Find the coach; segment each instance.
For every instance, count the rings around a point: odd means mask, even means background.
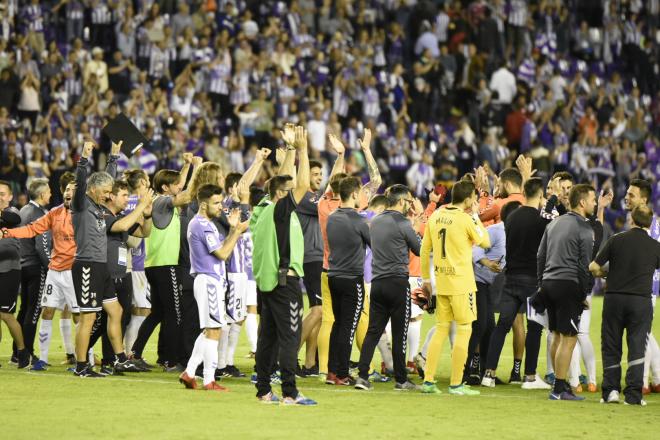
[[[628,367],[626,375],[625,403],[633,405],[645,405],[642,394],[644,359],[648,333],[651,329],[653,310],[651,302],[651,294],[654,271],[660,267],[660,243],[649,236],[648,231],[653,219],[653,212],[647,206],[639,206],[632,211],[633,227],[628,231],[615,235],[609,239],[589,267],[594,276],[607,276],[607,287],[604,301],[602,319],[602,354],[603,366],[602,403],[618,403],[619,399],[621,376],[622,339],[624,330],[626,331],[628,350]],[[603,271],[602,266],[609,261],[609,275]]]
[[[595,189],[589,185],[582,184],[572,187],[569,197],[571,212],[556,219],[548,225],[542,238],[537,257],[537,274],[541,287],[541,296],[548,309],[549,329],[555,334],[551,351],[554,361],[556,377],[554,388],[549,396],[549,400],[585,400],[574,394],[566,380],[573,351],[576,343],[580,318],[584,307],[583,302],[591,288],[591,279],[588,268],[591,259],[594,240],[594,232],[587,219],[594,214],[596,203]]]

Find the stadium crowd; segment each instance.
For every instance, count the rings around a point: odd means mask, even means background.
[[[15,341],[13,359],[21,368],[46,369],[54,309],[65,309],[60,324],[68,357],[77,376],[96,376],[88,349],[103,338],[103,374],[149,370],[141,352],[159,323],[159,360],[167,371],[179,371],[186,387],[196,388],[195,375],[203,376],[205,389],[224,390],[215,379],[244,376],[234,365],[234,353],[243,322],[257,363],[255,379],[260,401],[280,401],[270,388],[271,381],[282,381],[283,402],[313,404],[295,389],[295,376],[321,375],[327,383],[370,389],[370,381],[394,377],[397,390],[418,389],[406,377],[414,367],[424,377],[423,392],[437,392],[432,376],[444,338],[453,333],[451,394],[478,394],[464,382],[495,387],[497,360],[507,331],[514,329],[514,363],[511,379],[529,389],[550,388],[535,372],[543,327],[558,333],[548,344],[549,381],[557,398],[573,400],[579,388],[579,352],[584,357],[587,376],[582,385],[596,391],[595,357],[574,321],[575,333],[565,325],[565,310],[548,298],[549,322],[536,322],[527,300],[546,279],[543,265],[504,277],[493,277],[513,255],[482,256],[469,265],[429,272],[428,253],[441,250],[424,232],[427,220],[442,218],[449,209],[472,231],[469,242],[492,251],[491,229],[516,212],[508,201],[537,208],[540,233],[535,239],[534,262],[547,224],[574,215],[589,218],[597,237],[593,254],[573,256],[583,271],[565,281],[577,283],[581,303],[594,286],[583,273],[603,274],[598,247],[615,231],[637,227],[658,230],[644,206],[660,209],[659,179],[658,1],[333,1],[101,1],[21,2],[2,0],[0,38],[0,191],[3,213],[4,234],[1,273],[10,286],[0,312]],[[103,126],[120,113],[125,113],[150,141],[130,159],[102,133]],[[432,288],[438,295],[438,321],[419,354],[422,308],[433,308]],[[504,283],[499,323],[476,288]],[[453,296],[439,280],[460,271],[472,274],[457,288],[471,305],[439,299]],[[642,385],[651,390],[647,375],[636,369],[626,402],[641,404]],[[361,225],[372,224],[346,249],[331,251],[353,223]],[[660,377],[660,351],[651,336],[645,366]],[[358,379],[348,376],[350,348],[355,337],[361,348]],[[299,278],[303,278],[311,309],[304,320]],[[610,378],[602,399],[614,402],[615,380]],[[382,352],[384,367],[371,365],[376,346]],[[13,313],[20,285],[22,301],[17,321]],[[306,345],[303,366],[295,364],[300,345]],[[34,354],[34,339],[38,332],[41,354]],[[521,311],[528,309],[527,335]],[[71,311],[77,324],[73,344]],[[427,353],[432,368],[423,373]],[[402,236],[395,245],[391,228]],[[521,374],[522,350],[528,355]],[[22,210],[19,219],[9,202]]]

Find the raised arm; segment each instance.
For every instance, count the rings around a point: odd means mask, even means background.
[[[4,237],[11,238],[32,238],[49,231],[52,225],[52,211],[51,211],[30,224],[17,228],[4,230]]]
[[[301,126],[297,126],[295,130],[295,141],[298,152],[299,159],[298,170],[295,189],[293,191],[293,197],[297,205],[309,190],[310,186],[310,172],[308,152],[307,147],[308,147],[307,130]]]
[[[114,179],[116,179],[117,173],[117,160],[119,159],[119,155],[123,141],[121,141],[118,143],[112,142],[111,152],[106,166],[106,172]]]
[[[190,184],[186,189],[178,194],[172,198],[172,200],[174,207],[184,206],[191,202],[193,195],[191,191]],[[193,168],[191,180],[192,181],[196,175],[203,160],[201,157],[194,157],[193,158],[191,154],[190,158]],[[180,179],[185,180],[190,164],[186,164],[188,165],[184,165],[180,174]],[[184,162],[186,159],[184,156]]]
[[[291,124],[287,124],[281,134],[286,146],[286,150],[284,158],[277,172],[278,175],[288,175],[295,179],[296,179],[295,164],[295,156],[296,150],[295,145],[295,127]]]
[[[248,187],[252,185],[259,175],[263,167],[264,162],[271,155],[271,150],[267,148],[263,148],[256,152],[255,159],[252,164],[248,169],[243,175],[239,182],[239,186],[242,183]]]
[[[76,190],[75,190],[72,202],[72,211],[80,212],[84,209],[87,185],[87,165],[93,149],[94,147],[94,143],[90,141],[85,141],[83,145],[83,150],[77,166],[75,179],[76,185]]]
[[[337,174],[345,172],[345,147],[339,138],[333,134],[329,134],[329,143],[330,147],[334,150],[337,155],[337,159],[336,159],[328,179],[328,182]],[[328,188],[326,191],[330,189],[328,184]]]
[[[370,180],[368,184],[372,194],[376,193],[382,183],[382,179],[378,167],[377,163],[373,156],[371,149],[371,129],[365,129],[364,131],[363,140],[357,140],[364,155],[367,163],[369,176]]]

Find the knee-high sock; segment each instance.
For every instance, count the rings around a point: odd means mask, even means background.
[[[568,381],[571,387],[576,387],[580,384],[579,379],[581,372],[580,361],[581,355],[579,345],[580,344],[576,344],[575,348],[574,348],[568,372]]]
[[[88,361],[91,366],[95,365],[95,360],[94,351],[93,347],[88,349]]]
[[[227,352],[226,357],[226,361],[227,365],[234,365],[234,357],[240,334],[242,326],[236,323],[232,323],[229,329]]]
[[[392,341],[392,336],[391,323],[391,319],[387,324],[385,329],[385,333],[387,337],[387,340],[391,347]]]
[[[650,333],[649,340],[649,346],[651,350],[651,370],[653,382],[656,385],[660,384],[660,348],[657,341],[652,333]]]
[[[387,335],[383,332],[377,346],[380,352],[383,361],[387,370],[393,370],[393,358],[391,348],[388,341]]]
[[[246,325],[246,331],[248,339],[250,346],[250,352],[256,353],[257,342],[258,334],[258,324],[257,315],[252,313],[248,313],[246,320],[245,327]]]
[[[452,350],[451,361],[451,365],[450,386],[459,386],[462,382],[464,369],[467,359],[469,342],[472,331],[472,324],[456,324],[456,334]]]
[[[75,350],[74,345],[72,334],[72,319],[59,319],[59,325],[61,336],[63,341],[63,345],[67,354],[74,354]]]
[[[227,355],[229,332],[229,327],[224,327],[221,331],[221,335],[216,347],[217,351],[217,356],[216,360],[217,368],[222,369],[226,368],[227,364]]]
[[[142,323],[146,318],[145,316],[132,315],[128,326],[127,327],[124,338],[124,346],[128,352],[131,350],[135,341],[137,337],[138,332]]]
[[[203,333],[200,333],[195,342],[194,346],[193,351],[189,360],[186,368],[186,372],[189,377],[195,377],[196,371],[197,368],[204,358],[204,343],[205,337]]]
[[[578,334],[578,344],[582,357],[585,367],[588,379],[588,383],[596,384],[596,359],[593,344],[590,338],[589,334]]]
[[[215,371],[218,366],[218,341],[204,337],[203,343],[204,349],[203,359],[204,361],[203,371],[204,381],[204,385],[208,385],[210,383],[215,381]]]
[[[39,333],[40,359],[48,364],[49,350],[51,341],[52,333],[52,320],[42,319],[40,324]]]
[[[553,333],[549,331],[547,333],[546,360],[547,364],[546,362],[547,369],[546,367],[547,374],[554,374],[554,369],[553,360],[551,352],[551,348],[553,339]]]
[[[645,355],[643,379],[643,387],[649,387],[649,373],[651,373],[653,385],[660,384],[660,349],[653,333],[648,333],[647,345]]]
[[[418,352],[419,345],[421,337],[421,328],[422,320],[412,321],[409,324],[407,338],[407,344],[408,348],[407,361],[412,362]]]
[[[457,325],[455,321],[452,321],[451,324],[449,334],[449,339],[451,347],[453,348],[457,331]]]
[[[450,322],[440,322],[435,325],[436,329],[429,344],[426,360],[425,371],[425,382],[434,382],[434,378],[441,353],[444,344],[449,335],[450,327]]]
[[[329,350],[330,340],[330,335],[332,330],[332,326],[334,321],[322,321],[319,332],[317,340],[318,349],[319,365],[319,371],[322,373],[327,373],[328,369]]]
[[[436,330],[436,326],[432,326],[427,333],[424,344],[423,344],[421,352],[422,356],[426,359],[430,342]]]

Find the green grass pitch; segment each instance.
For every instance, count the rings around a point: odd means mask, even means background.
[[[185,390],[177,381],[177,375],[158,371],[97,379],[78,379],[59,364],[64,358],[58,326],[55,322],[50,360],[53,365],[47,372],[22,372],[8,364],[12,341],[5,326],[0,347],[0,438],[10,440],[41,438],[50,439],[217,439],[221,438],[390,439],[412,438],[477,439],[548,439],[552,438],[643,439],[657,438],[660,421],[660,395],[647,396],[647,408],[599,404],[600,394],[583,393],[587,400],[580,403],[547,401],[547,391],[525,391],[514,385],[499,386],[494,389],[480,389],[483,395],[474,397],[449,396],[446,392],[449,373],[448,346],[441,361],[438,377],[442,395],[394,392],[392,383],[375,385],[375,391],[366,392],[323,385],[315,378],[297,380],[301,391],[320,403],[315,407],[285,407],[259,404],[254,397],[255,389],[248,378],[222,380],[232,391],[224,393]],[[602,298],[594,298],[591,332],[597,355],[600,381],[600,322]],[[246,374],[252,371],[253,361],[244,357],[248,350],[246,337],[242,332],[236,363]],[[507,379],[512,363],[510,334],[499,365],[502,378]],[[146,360],[155,361],[155,336],[145,351]],[[545,372],[545,340],[544,336],[539,367],[541,372]],[[422,338],[434,319],[427,315],[424,320]],[[659,325],[654,324],[655,337],[660,337]],[[358,353],[354,349],[353,359],[357,361]]]

